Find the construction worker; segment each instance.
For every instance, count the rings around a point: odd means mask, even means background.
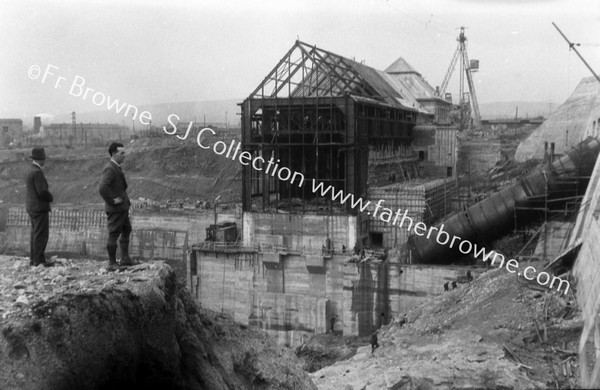
[[[378,332],[377,329],[376,331],[372,333],[371,340],[371,345],[372,349],[371,352],[372,356],[373,356],[375,349],[379,347],[378,340],[378,335],[377,337]]]

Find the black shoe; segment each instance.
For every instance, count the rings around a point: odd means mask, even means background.
[[[121,259],[119,265],[122,267],[126,267],[135,265],[131,258],[127,257],[125,257]]]
[[[42,262],[38,263],[32,265],[35,267],[36,267],[40,265],[44,266],[45,267],[54,267],[55,264],[54,263],[50,263],[43,261],[45,262]]]
[[[116,261],[110,261],[110,259],[107,266],[107,270],[110,271],[115,271],[119,269],[119,266]]]

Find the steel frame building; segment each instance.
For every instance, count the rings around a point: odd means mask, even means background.
[[[242,142],[245,150],[250,152],[254,158],[260,156],[266,161],[272,157],[279,165],[304,174],[305,180],[301,187],[255,169],[250,165],[243,167],[243,211],[333,214],[357,215],[358,211],[351,208],[348,202],[344,207],[329,197],[323,197],[313,192],[313,180],[355,196],[366,197],[369,183],[368,170],[369,153],[391,150],[399,156],[411,157],[414,153],[410,147],[413,129],[419,115],[431,116],[398,80],[384,72],[297,40],[292,47],[259,85],[242,104]]]

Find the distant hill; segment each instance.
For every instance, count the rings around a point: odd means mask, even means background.
[[[193,121],[202,125],[206,119],[206,125],[224,124],[227,118],[230,127],[240,127],[240,107],[237,105],[242,102],[243,98],[233,99],[209,101],[167,103],[137,106],[139,112],[147,111],[151,114],[153,126],[168,125],[167,119],[170,114],[177,114],[182,122]],[[124,116],[124,110],[118,113],[113,109],[88,112],[76,112],[76,119],[78,123],[112,123],[123,124],[131,128],[132,124],[132,119]],[[49,123],[71,123],[71,113],[55,116]],[[136,121],[135,128],[145,127],[139,121]]]
[[[546,118],[559,107],[559,103],[543,102],[531,102],[513,101],[511,102],[496,102],[480,104],[480,114],[483,119],[491,119],[514,118],[518,110],[518,117],[522,118],[542,116]]]

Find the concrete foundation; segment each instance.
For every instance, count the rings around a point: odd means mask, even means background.
[[[407,216],[413,220],[413,224],[424,221],[429,227],[453,211],[457,199],[456,188],[456,181],[452,178],[429,181],[417,180],[389,185],[384,187],[371,188],[368,193],[369,199],[373,205],[382,200],[381,206],[392,210],[392,214],[401,209],[401,216],[407,210]],[[370,237],[369,246],[380,246],[389,248],[402,246],[407,242],[409,234],[407,229],[409,222],[404,223],[402,227],[396,226],[400,223],[401,217],[396,225],[393,224],[393,216],[389,224],[382,208],[374,218],[371,214],[368,218],[369,225],[368,229]]]
[[[478,171],[483,172],[487,171],[495,166],[497,162],[502,161],[501,148],[501,141],[497,139],[471,138],[473,139],[462,139],[460,142],[460,146],[458,162],[458,173],[461,174],[473,173]]]
[[[479,271],[463,267],[439,267],[380,262],[349,263],[349,257],[339,254],[324,257],[320,267],[314,256],[300,253],[269,253],[240,248],[218,251],[194,248],[188,258],[188,286],[193,295],[203,307],[231,315],[238,322],[255,326],[268,332],[282,343],[291,346],[304,342],[310,334],[341,331],[346,335],[364,336],[405,313],[412,307],[424,301],[430,297],[444,292],[443,284],[454,280],[465,281],[467,269],[475,276]]]
[[[543,260],[551,260],[557,257],[567,246],[569,236],[571,233],[574,224],[569,222],[555,222],[549,221],[542,229],[542,231],[534,252],[534,256],[541,258]]]
[[[573,276],[576,282],[576,296],[583,315],[584,325],[578,349],[581,384],[585,388],[600,388],[600,382],[600,324],[600,255],[600,242],[598,238],[600,234],[600,159],[597,159],[585,196],[582,200],[576,223],[569,238],[568,249],[574,251],[580,245],[579,251],[573,267]]]
[[[328,238],[330,244],[329,248],[341,253],[343,245],[349,250],[355,246],[358,234],[357,217],[345,215],[324,215],[257,213],[243,212],[243,235],[244,245],[249,246],[255,244],[259,244],[263,246],[271,246],[305,252],[310,251],[320,253]]]
[[[145,259],[159,259],[184,260],[188,246],[204,241],[206,228],[215,222],[215,217],[212,211],[185,213],[166,213],[134,208],[131,212],[132,231],[130,249],[131,255]],[[106,215],[101,206],[91,207],[77,207],[62,205],[54,208],[50,214],[50,233],[47,252],[67,252],[102,257],[106,257],[106,244],[107,234]],[[6,245],[2,250],[28,252],[31,226],[28,215],[23,206],[9,206],[0,211],[0,231],[5,229]],[[218,214],[217,222],[235,222],[240,226],[242,221],[239,215],[231,214]]]

